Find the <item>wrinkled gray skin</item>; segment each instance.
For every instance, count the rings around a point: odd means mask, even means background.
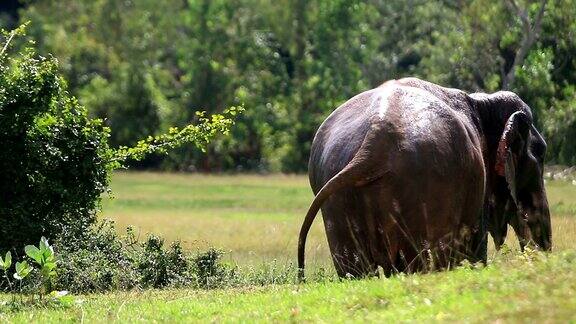
[[[312,145],[309,166],[309,176],[315,198],[305,218],[299,237],[298,256],[299,276],[303,277],[306,236],[316,214],[321,207],[330,250],[337,272],[341,276],[352,275],[356,277],[373,273],[379,265],[387,276],[398,271],[409,272],[446,268],[464,259],[486,262],[487,230],[491,233],[498,247],[502,244],[509,223],[515,227],[522,244],[530,240],[545,250],[551,249],[550,215],[542,177],[546,144],[534,126],[530,108],[514,93],[468,94],[460,90],[445,88],[413,77],[391,81],[353,97],[333,112],[318,129]]]

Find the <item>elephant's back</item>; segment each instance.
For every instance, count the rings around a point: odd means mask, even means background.
[[[352,167],[368,172],[360,178],[371,180],[360,185],[343,188],[332,194],[321,207],[328,240],[335,265],[339,274],[362,273],[366,265],[382,265],[387,273],[393,268],[410,267],[405,261],[416,260],[419,252],[415,247],[428,242],[438,242],[463,228],[472,228],[482,205],[484,182],[482,159],[479,143],[466,119],[453,101],[426,89],[393,81],[354,97],[334,111],[320,127],[313,142],[309,170],[311,184],[315,195],[325,183],[345,167],[357,155],[359,162]]]
[[[312,188],[315,194],[330,179],[345,167],[357,153],[367,135],[377,139],[388,138],[387,145],[392,144],[382,162],[394,172],[394,168],[428,169],[433,162],[435,171],[443,173],[460,168],[464,170],[478,163],[480,141],[467,123],[467,118],[458,107],[453,107],[453,102],[435,92],[391,80],[379,87],[359,94],[338,107],[320,126],[313,141],[309,165],[309,175]]]
[[[403,169],[407,170],[408,174],[415,175],[418,169],[425,173],[432,172],[441,177],[446,177],[456,172],[466,172],[471,169],[482,169],[481,161],[480,141],[469,123],[466,115],[451,105],[450,101],[445,100],[428,91],[413,87],[400,87],[401,94],[389,108],[382,124],[382,129],[380,136],[394,136],[396,145],[390,149],[390,167],[394,172]]]

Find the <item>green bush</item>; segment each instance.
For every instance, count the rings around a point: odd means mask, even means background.
[[[108,143],[110,131],[101,120],[88,118],[86,109],[68,93],[66,83],[59,75],[57,60],[39,56],[31,49],[21,50],[10,56],[6,54],[10,41],[24,31],[22,27],[10,33],[5,33],[6,40],[0,55],[0,171],[0,252],[29,244],[42,236],[58,240],[63,233],[70,237],[84,237],[96,220],[96,213],[100,206],[100,197],[108,188],[111,171],[125,166],[128,160],[141,160],[152,154],[164,153],[190,142],[202,150],[218,134],[228,132],[241,108],[232,107],[219,114],[208,116],[197,112],[197,123],[180,128],[173,127],[165,134],[150,136],[137,142],[134,147],[110,148]]]
[[[55,237],[66,227],[82,233],[94,222],[100,195],[107,189],[111,155],[107,142],[109,132],[98,119],[89,119],[85,108],[78,104],[77,100],[68,94],[65,83],[59,76],[57,62],[52,58],[39,57],[31,50],[25,50],[12,57],[2,53],[0,57],[0,156],[0,250],[6,250],[30,244],[42,236]]]
[[[216,249],[212,248],[205,252],[200,253],[193,258],[194,270],[196,277],[196,285],[201,288],[210,289],[232,284],[234,281],[235,273],[221,264],[219,262],[224,252]]]
[[[49,262],[37,261],[34,252],[12,260],[10,253],[0,253],[0,285],[0,291],[5,291],[33,295],[39,293],[45,295],[57,291],[68,291],[75,294],[137,289],[180,287],[196,289],[213,289],[231,287],[262,286],[272,284],[295,284],[297,270],[292,264],[282,264],[275,261],[255,266],[241,268],[236,265],[222,263],[223,251],[214,248],[194,253],[185,252],[179,242],[174,242],[166,248],[161,237],[151,235],[139,243],[133,230],[129,227],[125,236],[119,236],[115,230],[113,222],[105,220],[92,227],[80,237],[65,234],[51,246],[44,244],[50,251]],[[335,273],[320,268],[309,277],[310,281],[322,282],[339,280]],[[24,266],[26,272],[21,272],[22,276],[28,278],[15,284],[13,277],[18,267],[10,266],[17,263]],[[52,298],[58,306],[65,300]],[[39,246],[40,251],[46,240],[43,238]],[[42,268],[50,270],[44,276]],[[42,266],[49,263],[50,267]]]
[[[136,260],[136,267],[141,277],[139,286],[143,287],[160,288],[168,286],[188,286],[193,282],[193,278],[188,258],[184,254],[179,242],[175,242],[171,244],[168,250],[163,250],[164,240],[157,236],[151,234],[143,244],[143,248],[141,252],[137,254]]]
[[[79,236],[73,235],[62,235],[60,239],[55,242],[59,271],[56,286],[61,289],[66,289],[76,293],[84,293],[130,289],[138,286],[140,280],[139,274],[134,270],[133,251],[137,245],[130,234],[125,238],[118,237],[112,222],[103,221],[95,225],[83,235]]]
[[[129,228],[125,237],[118,237],[111,221],[102,221],[83,237],[59,241],[55,243],[58,260],[58,276],[55,286],[59,289],[65,289],[77,293],[86,293],[139,288],[187,287],[196,288],[214,288],[223,286],[231,283],[232,270],[218,262],[222,253],[213,249],[195,255],[185,254],[179,242],[173,242],[168,248],[164,248],[164,240],[158,236],[150,235],[142,242],[137,242],[134,232]]]

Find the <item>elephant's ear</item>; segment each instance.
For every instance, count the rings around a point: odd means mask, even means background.
[[[516,179],[518,167],[518,163],[524,154],[526,154],[529,130],[531,124],[528,117],[524,112],[518,111],[511,115],[507,121],[498,146],[495,169],[498,175],[505,177],[512,197],[517,205],[517,188]]]

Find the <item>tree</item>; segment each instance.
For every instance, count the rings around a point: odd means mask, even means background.
[[[507,90],[512,88],[515,79],[517,66],[522,66],[529,50],[537,39],[541,30],[541,25],[545,10],[548,0],[541,0],[540,3],[539,9],[533,22],[530,21],[527,8],[520,8],[515,0],[506,0],[505,3],[513,13],[517,14],[521,21],[522,25],[522,36],[521,45],[515,55],[511,66],[507,72],[502,70],[503,75],[502,80],[502,89]]]
[[[32,20],[32,35],[40,53],[54,53],[69,84],[70,91],[86,105],[91,115],[105,119],[106,125],[112,126],[112,145],[130,145],[145,134],[166,132],[171,125],[185,125],[195,120],[196,111],[220,112],[229,105],[245,104],[247,111],[240,118],[232,136],[218,141],[205,155],[186,147],[173,151],[167,156],[145,161],[141,166],[177,170],[248,170],[302,172],[306,170],[309,149],[315,130],[333,109],[356,93],[377,86],[386,80],[408,76],[417,76],[439,84],[474,91],[492,92],[502,89],[514,90],[533,108],[538,126],[556,125],[545,134],[551,139],[550,157],[556,161],[564,161],[559,152],[572,152],[560,134],[568,131],[557,118],[564,115],[551,105],[568,109],[564,101],[571,100],[570,89],[576,82],[574,31],[575,0],[514,0],[496,1],[482,0],[462,1],[454,0],[328,1],[279,0],[274,2],[261,0],[211,1],[204,0],[130,1],[97,0],[93,1],[47,0],[30,4],[22,13],[22,19]]]

